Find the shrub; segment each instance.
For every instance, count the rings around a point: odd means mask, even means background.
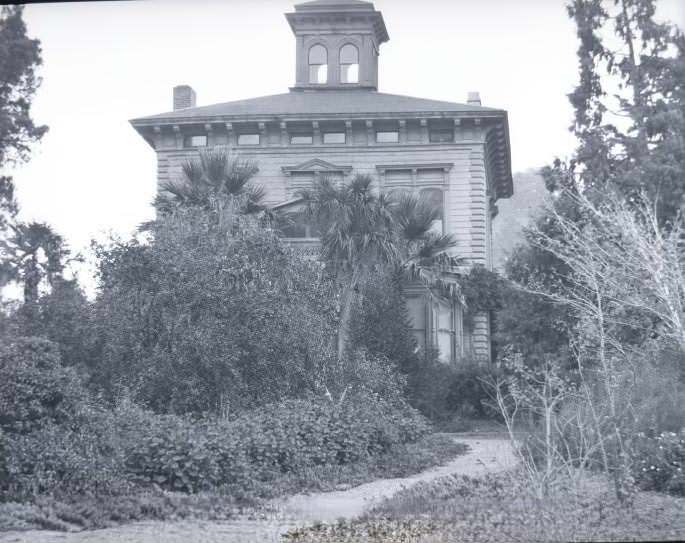
[[[27,338],[19,337],[0,347],[0,428],[9,434],[28,433],[50,424],[64,424],[70,422],[78,411],[80,406],[86,399],[86,393],[78,376],[73,369],[61,366],[58,347],[50,341],[40,338]]]
[[[5,498],[23,499],[45,493],[79,493],[95,491],[111,492],[116,488],[124,488],[125,478],[117,458],[112,452],[99,434],[98,428],[86,427],[76,430],[53,424],[50,424],[30,433],[17,435],[7,440],[7,479],[2,487]]]
[[[228,406],[233,411],[253,408],[287,398],[302,397],[316,391],[322,367],[333,352],[329,339],[333,336],[335,312],[333,286],[319,263],[310,261],[282,242],[274,232],[248,224],[234,232],[221,231],[202,210],[181,210],[159,217],[152,227],[150,243],[129,242],[98,249],[101,289],[93,308],[94,346],[91,384],[114,396],[119,385],[128,387],[135,400],[160,413],[217,413]]]
[[[398,371],[397,366],[382,354],[374,354],[362,349],[357,349],[346,356],[341,362],[335,361],[327,371],[326,382],[329,390],[335,398],[343,398],[350,394],[378,395],[390,402],[402,402],[405,397],[405,389],[407,385],[407,377]]]
[[[487,418],[495,416],[493,410],[489,408],[487,404],[490,399],[488,388],[483,381],[492,377],[497,370],[489,365],[485,366],[476,362],[465,361],[458,367],[441,362],[429,353],[421,366],[409,378],[409,389],[410,399],[413,405],[432,420],[443,421],[456,417],[469,418]]]
[[[453,373],[447,397],[447,406],[449,410],[463,416],[482,418],[495,416],[493,410],[489,405],[492,400],[490,391],[486,383],[498,373],[497,368],[475,364],[468,364]]]
[[[664,492],[685,496],[685,428],[679,432],[664,432],[655,437],[648,437],[640,434],[636,440],[634,458],[634,474],[636,482],[642,489]]]
[[[175,416],[159,416],[148,430],[144,438],[131,449],[126,458],[126,467],[132,474],[135,481],[144,484],[153,484],[166,489],[188,492],[195,492],[214,487],[220,482],[216,451],[207,446],[208,437],[191,422]]]
[[[352,464],[389,451],[396,445],[413,442],[428,432],[428,425],[418,413],[406,405],[392,404],[372,395],[357,395],[340,404],[324,401],[289,400],[246,413],[233,420],[194,422],[173,416],[159,416],[143,437],[132,443],[126,458],[126,466],[137,482],[153,484],[165,489],[192,492],[220,487],[244,489],[252,482],[272,480],[284,473],[297,473],[313,466]]]

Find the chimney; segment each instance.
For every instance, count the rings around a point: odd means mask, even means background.
[[[467,100],[467,104],[477,106],[482,106],[479,92],[468,92]]]
[[[196,94],[192,87],[185,85],[180,85],[173,88],[173,111],[195,107],[196,105]]]

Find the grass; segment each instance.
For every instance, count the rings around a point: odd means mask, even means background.
[[[401,541],[428,542],[449,541],[472,542],[509,541],[652,541],[682,540],[685,536],[685,499],[648,492],[638,492],[630,505],[619,504],[603,480],[594,480],[578,493],[568,488],[559,488],[543,501],[536,500],[526,490],[526,482],[520,473],[516,472],[477,479],[453,476],[444,478],[432,483],[419,484],[401,492],[377,507],[362,519],[330,526],[321,525],[291,533],[287,539],[292,542],[313,542],[328,543],[347,541],[397,542]]]
[[[442,434],[432,434],[415,443],[398,446],[385,454],[370,458],[366,461],[342,466],[329,466],[313,467],[298,473],[285,474],[273,480],[263,482],[253,481],[251,488],[233,489],[207,493],[189,494],[152,490],[125,495],[101,495],[43,496],[36,499],[33,504],[0,503],[0,531],[38,529],[59,530],[63,531],[111,527],[122,523],[146,520],[171,521],[185,519],[212,520],[228,520],[242,514],[257,514],[271,498],[303,492],[332,490],[351,487],[380,478],[404,477],[444,463],[465,452],[467,447]]]

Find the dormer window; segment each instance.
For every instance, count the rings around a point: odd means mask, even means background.
[[[340,83],[358,83],[359,79],[359,55],[357,47],[351,44],[345,44],[340,50]]]
[[[328,66],[327,59],[327,49],[322,45],[318,44],[311,47],[309,51],[309,82],[312,84],[326,84],[328,76],[327,71]]]

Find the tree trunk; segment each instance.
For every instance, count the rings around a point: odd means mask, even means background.
[[[356,297],[356,280],[353,275],[343,288],[341,295],[341,307],[338,331],[337,343],[338,353],[338,360],[343,360],[348,344],[349,332],[353,303]]]
[[[24,287],[23,291],[24,303],[26,305],[35,304],[38,299],[38,288],[41,278],[36,256],[32,255],[25,265],[24,274]]]

